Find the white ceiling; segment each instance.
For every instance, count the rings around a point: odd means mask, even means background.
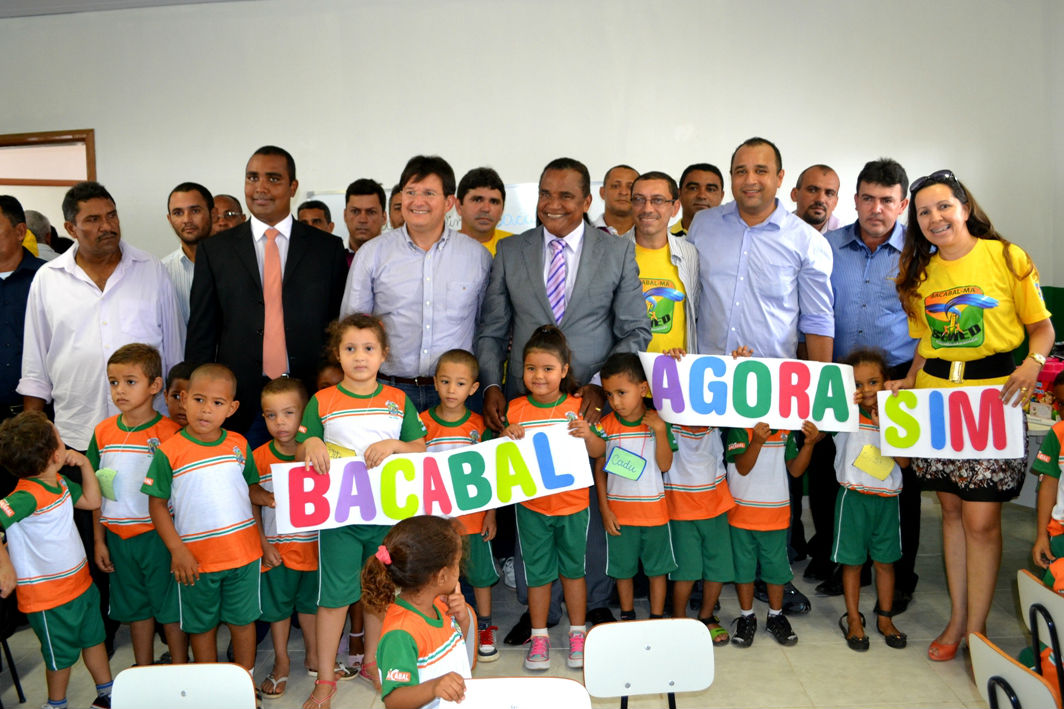
[[[234,0],[0,0],[0,18],[6,18],[86,12],[129,9],[135,8],[190,4],[199,4],[211,2],[228,2]]]

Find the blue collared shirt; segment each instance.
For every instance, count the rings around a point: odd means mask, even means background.
[[[387,232],[365,243],[355,255],[349,272],[340,317],[353,313],[369,313],[381,319],[389,339],[389,357],[381,369],[381,374],[402,377],[433,376],[438,356],[449,350],[459,348],[472,351],[474,331],[492,263],[491,253],[475,239],[445,227],[442,237],[426,251],[414,244],[405,227]]]
[[[833,299],[830,278],[832,263],[831,251],[821,234],[784,208],[776,201],[776,209],[766,221],[750,228],[742,219],[734,202],[698,212],[693,219],[687,238],[698,250],[702,294],[698,310],[698,352],[705,354],[726,354],[741,346],[752,347],[754,356],[789,358],[795,357],[799,332],[830,337],[834,335]]]
[[[835,300],[835,325],[834,358],[838,362],[858,347],[878,347],[887,352],[887,365],[892,367],[912,359],[917,341],[909,336],[907,318],[897,294],[894,281],[898,274],[898,264],[905,237],[905,227],[899,222],[895,223],[891,236],[873,252],[863,241],[858,232],[859,224],[855,223],[824,234],[832,250],[834,263],[831,279]]]

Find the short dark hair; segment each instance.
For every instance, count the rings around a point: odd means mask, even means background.
[[[33,477],[42,473],[48,466],[50,459],[59,447],[59,440],[55,428],[41,411],[24,411],[0,424],[0,463],[17,478]]]
[[[107,365],[118,364],[135,364],[139,366],[150,382],[162,377],[162,365],[160,353],[155,347],[141,343],[130,343],[119,348],[108,358]]]
[[[903,200],[907,195],[909,184],[907,174],[903,167],[896,161],[890,158],[881,158],[866,163],[857,177],[856,190],[859,192],[861,182],[880,185],[886,187],[900,186]]]
[[[114,199],[101,183],[94,181],[84,181],[76,184],[67,191],[62,202],[62,210],[65,221],[73,223],[76,219],[80,203],[93,199],[100,198],[106,199],[114,203]]]
[[[438,176],[442,183],[444,196],[450,196],[455,194],[456,184],[454,172],[452,168],[446,160],[439,156],[418,155],[411,158],[403,169],[399,182],[399,191],[403,190],[412,181],[421,181],[432,175]]]
[[[573,375],[571,363],[572,358],[571,351],[564,334],[557,326],[548,324],[539,327],[534,331],[524,346],[522,353],[522,363],[526,359],[531,351],[542,351],[553,355],[563,364],[567,366],[568,370],[560,385],[560,389],[563,394],[571,394],[576,392],[578,385]]]
[[[602,380],[621,374],[629,376],[635,383],[647,382],[645,373],[638,355],[630,352],[618,352],[611,355],[602,366],[600,374]]]
[[[296,211],[297,215],[302,211],[306,209],[315,209],[323,211],[327,223],[328,222],[332,222],[331,211],[325,202],[318,200],[306,200],[298,206]]]
[[[633,183],[633,188],[636,183],[647,180],[662,180],[667,182],[672,199],[675,200],[679,198],[679,189],[674,179],[669,175],[662,171],[649,171],[638,176]]]
[[[190,362],[182,361],[170,368],[165,380],[165,391],[169,392],[176,380],[189,380],[195,368]]]
[[[505,186],[499,174],[493,169],[489,167],[479,167],[471,170],[464,175],[458,184],[457,191],[457,200],[462,201],[470,190],[481,188],[485,188],[498,190],[501,194],[504,203],[506,198]]]
[[[390,194],[391,198],[401,194],[402,186],[398,183],[392,187]]]
[[[731,157],[730,165],[730,169],[734,169],[734,162],[737,152],[744,147],[755,147],[763,145],[770,146],[773,150],[777,165],[777,172],[783,169],[781,153],[776,145],[772,142],[764,138],[755,136],[744,141],[736,148]]]
[[[261,394],[261,398],[271,395],[289,393],[294,393],[300,398],[301,404],[304,408],[308,400],[308,395],[305,386],[298,378],[282,376],[271,380],[264,385]]]
[[[213,210],[214,206],[214,198],[208,189],[204,186],[200,184],[192,182],[183,182],[172,189],[168,197],[167,204],[168,210],[170,199],[176,193],[180,193],[195,191],[199,193],[205,200],[208,210]]]
[[[847,355],[843,362],[844,364],[854,367],[860,364],[871,364],[879,367],[885,380],[889,374],[889,369],[885,352],[879,348],[863,347],[854,350]]]
[[[719,168],[712,164],[708,163],[695,163],[686,167],[682,173],[678,184],[681,190],[689,174],[694,171],[704,171],[713,173],[720,179],[722,188],[724,184],[724,177]]]
[[[18,199],[10,195],[0,195],[0,211],[9,221],[13,228],[26,222],[25,212]]]
[[[230,384],[232,396],[235,400],[237,388],[237,380],[235,375],[229,367],[218,363],[207,363],[200,365],[194,369],[189,378],[190,387],[193,380],[199,377],[225,380]]]
[[[281,156],[285,158],[288,172],[289,181],[296,181],[296,166],[293,156],[287,151],[281,147],[270,145],[265,145],[256,150],[252,155]]]
[[[239,211],[243,214],[243,207],[241,203],[235,196],[223,193],[221,193],[215,196],[215,200],[224,198],[229,200],[236,204]]]
[[[807,172],[814,169],[818,169],[822,172],[830,172],[834,173],[837,171],[825,164],[814,164],[801,171],[796,182],[795,188],[800,190],[803,179]]]
[[[590,196],[590,174],[587,167],[581,162],[575,159],[566,157],[560,157],[549,162],[544,168],[540,176],[540,183],[547,171],[561,171],[570,170],[575,171],[581,176],[581,187],[584,197]]]
[[[610,174],[615,170],[620,169],[627,169],[639,174],[639,171],[633,167],[627,164],[618,164],[608,169],[604,175],[603,182],[608,182]]]
[[[373,195],[377,196],[382,208],[383,212],[387,213],[388,209],[388,200],[382,185],[377,181],[367,178],[359,178],[348,185],[345,194],[345,208],[348,201],[352,196],[368,196]],[[399,191],[397,187],[394,191]]]
[[[454,349],[444,352],[437,360],[434,373],[438,374],[440,366],[446,363],[459,364],[467,366],[472,373],[474,381],[478,379],[479,375],[479,365],[475,356],[469,351],[462,349]]]

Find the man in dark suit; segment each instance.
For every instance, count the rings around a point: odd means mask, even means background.
[[[314,391],[316,369],[323,352],[328,324],[338,316],[347,270],[341,239],[295,221],[289,209],[298,186],[293,157],[280,147],[264,146],[251,155],[245,173],[245,199],[252,218],[199,244],[190,299],[190,311],[185,358],[192,363],[219,362],[233,369],[238,381],[237,398],[241,406],[228,422],[228,428],[249,433],[249,441],[255,446],[269,439],[259,413],[261,390],[266,379],[284,374],[303,380],[309,391]],[[276,326],[275,335],[265,337],[266,357],[264,362],[264,331],[272,326],[267,314],[271,279],[262,275],[271,273],[271,260],[279,257],[281,278],[280,299],[283,321]],[[283,341],[284,346],[278,357],[271,357],[270,348]]]
[[[587,223],[585,215],[591,203],[590,178],[586,166],[571,158],[558,158],[547,165],[540,177],[537,213],[541,226],[499,242],[482,308],[476,349],[484,394],[484,414],[487,424],[496,431],[502,427],[508,398],[524,393],[521,358],[524,345],[534,330],[545,324],[557,324],[566,336],[572,355],[571,372],[583,386],[578,395],[584,399],[581,414],[592,423],[598,422],[604,403],[601,387],[589,383],[612,352],[645,350],[651,338],[650,323],[634,254],[634,242],[612,236]],[[587,564],[587,618],[592,624],[614,619],[606,606],[613,582],[605,575],[605,537],[595,493],[591,490]],[[548,264],[554,264],[555,241],[563,242],[557,256],[564,259],[564,314],[558,320],[547,294]],[[504,641],[510,644],[521,644],[532,630],[526,613]],[[560,593],[554,594],[549,619],[560,617]],[[522,564],[514,560],[520,596],[525,584]],[[503,365],[511,339],[507,382],[502,390]]]

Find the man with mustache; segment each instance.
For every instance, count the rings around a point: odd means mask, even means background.
[[[797,206],[794,213],[823,234],[840,227],[838,218],[832,215],[837,205],[840,180],[835,171],[827,165],[819,164],[806,168],[799,176],[796,186],[792,190],[790,196]]]
[[[719,206],[724,198],[722,173],[715,165],[708,163],[695,163],[684,169],[679,182],[680,195],[679,199],[682,207],[681,219],[673,225],[669,232],[674,236],[685,236],[696,213],[702,210]]]
[[[199,242],[211,235],[214,200],[210,192],[203,185],[185,181],[174,188],[168,198],[167,218],[180,242],[180,247],[163,258],[162,263],[176,289],[183,322],[187,325],[189,314],[189,298],[193,277],[196,250]]]

